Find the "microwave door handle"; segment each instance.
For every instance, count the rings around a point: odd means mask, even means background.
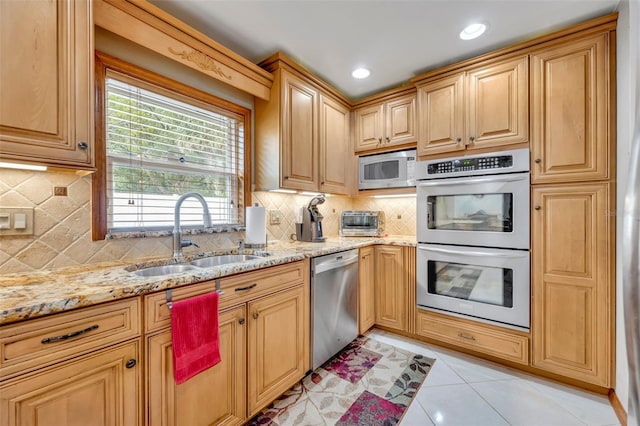
[[[455,181],[442,180],[438,180],[437,182],[421,182],[417,185],[424,187],[441,186],[453,185],[468,184],[484,183],[503,182],[514,182],[524,180],[526,179],[526,175],[524,176],[499,176],[488,178],[484,177],[480,178],[460,179],[456,179]]]
[[[489,256],[493,257],[510,258],[518,258],[526,256],[527,251],[521,254],[497,253],[491,253],[476,251],[458,251],[439,248],[428,247],[418,247],[418,250],[429,251],[433,252],[446,254],[457,255],[480,257],[484,257]]]

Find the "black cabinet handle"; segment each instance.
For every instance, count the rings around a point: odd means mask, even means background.
[[[125,365],[127,369],[130,369],[134,367],[137,363],[135,359],[131,359],[127,361]]]
[[[43,344],[56,343],[54,342],[64,341],[72,338],[77,337],[97,329],[100,327],[97,325],[93,325],[85,329],[80,330],[63,335],[53,337],[49,337],[42,339],[41,343]]]
[[[257,285],[257,283],[254,283],[250,285],[245,287],[240,287],[235,289],[236,292],[240,291],[244,291],[249,290],[256,287]]]
[[[535,208],[533,209],[537,210],[541,210],[541,206],[539,205],[537,205],[533,207]]]
[[[238,322],[239,322],[240,325],[243,325],[245,322],[245,318],[240,318]]]
[[[89,146],[86,142],[82,141],[81,141],[76,145],[82,150],[87,150]]]
[[[259,317],[259,313],[258,312],[254,312],[252,315],[254,319],[257,319]]]
[[[537,158],[533,161],[537,164],[541,163],[541,159],[539,158]]]

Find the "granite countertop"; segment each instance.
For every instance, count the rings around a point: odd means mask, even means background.
[[[377,244],[416,246],[415,236],[392,236],[383,238],[350,237],[330,238],[322,243],[290,242],[277,242],[268,246],[266,250],[268,256],[255,260],[187,271],[166,276],[146,277],[135,275],[132,271],[145,267],[177,263],[168,257],[139,259],[134,262],[121,261],[86,265],[55,270],[0,275],[0,325],[73,309],[195,283],[240,273],[360,247]],[[213,255],[238,253],[237,249],[199,254],[186,259],[192,260]],[[252,250],[245,250],[244,254],[252,254]]]

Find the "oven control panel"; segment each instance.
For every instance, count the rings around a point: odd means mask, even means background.
[[[427,172],[430,175],[434,174],[453,173],[468,171],[473,171],[508,168],[513,167],[513,156],[509,155],[497,155],[493,156],[487,156],[462,158],[438,162],[433,162],[428,165]]]

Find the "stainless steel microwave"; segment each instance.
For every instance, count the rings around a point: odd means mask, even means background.
[[[358,158],[358,190],[410,187],[415,186],[415,179],[416,149],[408,150],[362,156]]]

